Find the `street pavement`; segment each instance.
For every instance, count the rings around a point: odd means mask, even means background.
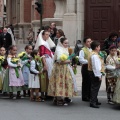
[[[50,100],[43,102],[31,102],[30,103],[29,98],[25,98],[17,100],[9,100],[11,99],[1,97],[0,102],[0,120],[119,120],[120,118],[120,105],[111,105],[107,104],[107,101],[105,89],[105,81],[104,77],[102,83],[101,88],[99,94],[99,100],[102,104],[100,108],[98,109],[91,108],[89,107],[89,103],[85,102],[82,102],[81,97],[81,81],[82,83],[81,74],[81,68],[79,65],[77,69],[78,71],[78,72],[76,76],[77,85],[78,87],[78,91],[79,95],[78,96],[73,98],[73,103],[72,103],[68,106],[55,106],[53,105],[51,100]],[[22,48],[26,45],[20,45],[19,44],[18,49],[19,52],[25,50]]]

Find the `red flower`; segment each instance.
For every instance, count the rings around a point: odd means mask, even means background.
[[[59,94],[62,95],[63,93],[64,92],[60,91]]]
[[[60,78],[63,78],[63,75],[61,73]]]
[[[62,81],[61,83],[60,81],[60,87],[64,86],[63,85]]]
[[[65,95],[68,96],[68,93],[66,91]]]

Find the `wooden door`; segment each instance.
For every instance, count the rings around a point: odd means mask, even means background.
[[[115,15],[116,23],[115,21],[116,25],[116,30],[118,33],[120,38],[120,0],[116,0],[116,8],[115,12],[116,10],[114,17]]]
[[[102,43],[103,43],[104,39],[108,37],[109,33],[114,30],[116,30],[115,25],[114,25],[116,21],[114,16],[115,8],[115,1],[117,0],[85,0],[85,36],[89,36],[94,40],[98,40]]]

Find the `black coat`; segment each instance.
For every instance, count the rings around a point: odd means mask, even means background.
[[[0,47],[5,47],[7,51],[8,49],[12,44],[12,39],[10,34],[8,33],[4,34],[3,32],[0,36]]]

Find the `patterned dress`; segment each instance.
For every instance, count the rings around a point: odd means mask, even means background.
[[[115,56],[108,55],[107,59],[106,60],[106,66],[107,64],[106,69],[106,78],[107,90],[106,88],[107,92],[108,100],[112,100],[116,85],[117,80],[117,76],[116,71],[117,71],[116,66],[119,62],[118,63],[118,58],[115,54]]]
[[[116,104],[120,104],[120,75],[117,80],[115,90],[113,96],[113,102],[118,103]],[[120,72],[120,71],[119,70],[119,72]]]
[[[49,96],[60,97],[72,97],[77,94],[77,89],[74,88],[76,88],[75,83],[74,74],[71,73],[73,73],[72,69],[71,69],[69,64],[63,64],[59,63],[61,62],[61,55],[66,54],[64,55],[69,56],[68,49],[63,47],[63,46],[59,44],[61,43],[59,43],[56,49],[55,56],[55,60],[56,62],[54,64],[51,76],[49,82],[48,90],[48,94]]]
[[[51,77],[50,77],[48,89],[48,95],[50,96],[54,96],[58,97],[56,96],[68,97],[72,97],[77,94],[75,93],[74,88],[74,83],[72,79],[72,76],[69,69],[67,64],[61,65],[57,63],[55,63],[54,66]]]

